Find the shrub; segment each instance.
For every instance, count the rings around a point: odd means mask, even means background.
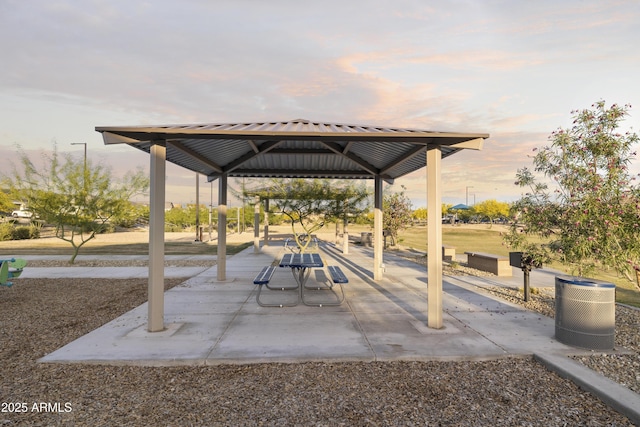
[[[13,234],[14,228],[13,224],[12,224],[8,222],[3,222],[5,223],[0,223],[0,241],[5,241],[14,239],[13,238]]]
[[[40,227],[35,225],[31,225],[27,226],[21,226],[15,227],[12,231],[11,238],[14,240],[21,240],[34,239],[39,238],[40,234]]]

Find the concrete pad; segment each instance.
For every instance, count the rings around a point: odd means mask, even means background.
[[[253,247],[227,259],[228,281],[217,282],[216,267],[206,268],[183,284],[165,293],[165,323],[170,331],[156,334],[145,332],[147,309],[145,304],[44,358],[43,361],[77,361],[88,362],[169,364],[218,363],[239,363],[260,361],[339,360],[457,359],[501,357],[508,354],[530,354],[543,348],[564,353],[572,349],[553,340],[553,321],[491,296],[474,285],[473,278],[445,278],[443,286],[444,328],[437,330],[427,327],[427,305],[426,272],[423,266],[407,265],[407,261],[386,262],[389,271],[381,281],[373,281],[367,267],[373,262],[367,252],[354,247],[346,258],[326,244],[321,255],[326,263],[341,266],[350,281],[344,286],[346,299],[342,305],[335,307],[309,307],[301,304],[290,308],[261,308],[255,301],[257,289],[252,280],[264,265],[270,265],[283,248],[267,247],[265,253],[253,254]],[[289,269],[278,269],[274,275],[276,282],[288,286],[295,283]],[[298,291],[263,291],[266,299],[298,298]],[[309,280],[324,283],[327,275],[318,269]],[[306,291],[310,297],[325,297],[330,291]],[[134,275],[136,270],[123,269]]]
[[[358,319],[369,342],[376,356],[376,360],[470,360],[503,357],[507,354],[504,350],[473,330],[445,313],[443,317],[445,327],[440,330],[426,327],[426,318],[421,320],[409,319],[405,316],[396,314],[381,314],[359,313]]]
[[[246,362],[263,362],[272,361],[285,362],[327,360],[371,360],[373,354],[362,334],[356,321],[350,313],[317,311],[296,315],[289,313],[272,313],[260,315],[240,315],[229,328],[225,335],[208,357],[208,363],[217,363],[242,360]]]
[[[203,364],[212,348],[222,335],[234,314],[222,314],[167,316],[166,330],[158,333],[150,333],[146,331],[146,315],[137,310],[107,324],[40,359],[43,363],[63,363],[67,362],[80,363],[130,364],[151,366],[156,365],[192,365]]]
[[[192,290],[183,289],[165,293],[165,302],[164,309],[166,315],[179,315],[187,313],[192,314],[233,313],[238,310],[238,305],[247,301],[248,296],[246,290]]]

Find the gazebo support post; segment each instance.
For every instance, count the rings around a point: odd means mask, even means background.
[[[343,254],[347,255],[348,253],[349,255],[349,244],[348,223],[348,217],[346,213],[345,214],[343,221]]]
[[[268,246],[269,234],[269,200],[267,197],[264,201],[264,239],[263,246]]]
[[[374,266],[373,270],[374,276],[374,280],[378,280],[382,279],[383,266],[383,202],[382,179],[378,174],[375,178],[374,205]]]
[[[218,194],[219,198],[218,205],[218,234],[217,257],[217,281],[226,281],[226,245],[227,213],[227,174],[222,174],[219,178],[219,187]]]
[[[164,331],[164,227],[165,213],[164,209],[165,199],[166,141],[153,141],[150,150],[150,182],[149,253],[148,296],[148,322],[147,331],[152,332]]]
[[[260,253],[260,242],[259,244],[260,238],[260,197],[256,196],[255,200],[254,209],[254,253]]]
[[[442,216],[441,161],[442,155],[440,147],[427,149],[427,199],[428,221],[428,238],[427,257],[428,261],[427,270],[428,282],[427,286],[428,308],[428,327],[438,329],[442,328],[443,324],[442,287]]]

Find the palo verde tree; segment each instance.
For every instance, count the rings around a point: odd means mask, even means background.
[[[270,199],[275,207],[276,212],[285,216],[291,222],[292,232],[297,245],[301,253],[306,251],[311,241],[308,236],[319,230],[328,222],[342,218],[346,215],[358,215],[366,209],[366,201],[368,193],[365,187],[348,184],[344,181],[324,179],[311,179],[294,178],[290,179],[273,179],[268,187],[257,190],[247,190],[248,194]]]
[[[494,199],[490,199],[478,203],[474,205],[472,209],[474,213],[483,218],[487,218],[492,225],[494,220],[501,217],[505,218],[509,216],[510,207],[508,203],[504,202],[500,202]]]
[[[14,210],[15,206],[12,201],[8,193],[3,190],[0,190],[0,211],[5,212],[9,212],[9,213]]]
[[[90,162],[76,161],[69,155],[59,154],[55,145],[52,152],[42,154],[42,164],[37,166],[22,149],[18,149],[22,171],[15,167],[12,176],[4,178],[15,199],[26,202],[30,210],[43,221],[54,226],[56,237],[70,243],[74,251],[68,263],[74,263],[81,247],[94,238],[97,233],[103,232],[112,218],[122,215],[125,210],[130,209],[129,199],[136,194],[144,191],[148,188],[149,180],[140,170],[128,174],[119,182],[114,181],[110,170],[101,165],[94,165]]]
[[[537,262],[547,262],[552,258],[570,266],[572,274],[587,275],[597,268],[611,268],[630,279],[634,271],[640,269],[640,190],[628,168],[635,155],[632,147],[640,140],[634,132],[619,133],[621,121],[628,115],[629,106],[613,105],[607,108],[603,100],[592,105],[591,109],[572,111],[573,125],[570,129],[559,129],[549,136],[550,144],[537,151],[533,159],[534,171],[544,174],[547,182],[537,179],[529,168],[518,170],[516,184],[530,190],[511,206],[516,219],[505,239],[508,244],[529,253]],[[544,243],[532,243],[530,236],[536,236]]]

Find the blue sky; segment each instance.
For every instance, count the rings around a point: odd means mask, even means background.
[[[636,1],[482,1],[366,0],[309,2],[288,0],[74,1],[42,0],[0,0],[0,168],[9,172],[18,144],[28,151],[49,150],[55,140],[59,149],[82,157],[82,147],[70,143],[87,142],[89,159],[112,166],[115,176],[139,165],[148,170],[148,156],[128,147],[105,147],[94,126],[153,124],[233,122],[304,119],[333,122],[408,127],[437,131],[490,133],[483,152],[468,151],[443,161],[444,202],[464,203],[469,185],[470,202],[489,199],[516,200],[521,190],[513,185],[516,169],[529,165],[531,149],[544,145],[553,129],[571,126],[571,110],[587,108],[595,101],[633,105],[625,124],[637,132],[640,114],[640,51],[640,3]],[[194,174],[177,167],[168,168],[167,201],[195,202]],[[425,170],[397,180],[396,191],[402,183],[417,207],[425,204]],[[202,179],[201,202],[210,200],[210,188]]]

